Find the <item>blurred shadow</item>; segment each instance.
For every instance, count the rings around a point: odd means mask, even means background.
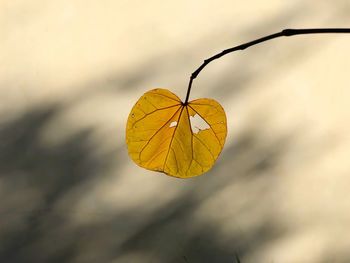
[[[110,160],[116,155],[110,154],[98,158],[93,154],[93,146],[90,141],[91,129],[82,130],[61,144],[50,147],[41,142],[41,132],[45,126],[62,109],[58,104],[46,107],[33,109],[22,116],[3,125],[0,131],[1,150],[0,155],[0,178],[3,191],[1,191],[2,204],[1,208],[0,251],[1,262],[75,262],[81,256],[85,259],[78,262],[106,262],[116,259],[119,263],[123,256],[140,252],[151,253],[151,260],[155,262],[202,262],[234,262],[236,252],[244,263],[245,257],[257,249],[267,241],[284,233],[270,217],[263,218],[255,225],[248,228],[238,228],[235,235],[222,239],[218,227],[212,223],[196,219],[195,214],[199,207],[229,186],[237,185],[252,196],[262,195],[273,187],[273,170],[288,149],[289,138],[281,138],[267,147],[260,146],[262,138],[256,129],[248,131],[231,146],[226,149],[221,160],[212,171],[197,181],[171,201],[164,204],[141,223],[135,219],[141,217],[137,210],[131,209],[121,214],[102,217],[103,221],[82,225],[71,225],[67,212],[57,209],[58,203],[76,190],[76,194],[69,198],[72,207],[85,193],[83,186],[97,178],[102,179],[111,162],[116,162],[121,166],[124,160]],[[257,199],[252,198],[241,207],[234,198],[230,204],[237,213],[237,218],[254,214]],[[257,175],[271,177],[257,189],[252,190],[251,185]],[[126,235],[122,242],[117,237],[123,235]],[[82,254],[89,254],[91,258],[84,258]],[[84,247],[91,247],[88,252],[84,252]]]
[[[45,107],[32,109],[16,119],[3,124],[0,130],[0,175],[1,189],[0,196],[2,200],[0,211],[1,220],[0,235],[0,262],[66,262],[75,249],[74,238],[70,236],[64,236],[65,230],[61,233],[56,230],[67,228],[68,222],[64,212],[56,211],[56,207],[60,201],[74,191],[78,192],[70,200],[72,207],[83,193],[79,188],[96,179],[102,179],[111,162],[119,162],[119,159],[110,160],[115,156],[110,154],[98,157],[94,154],[94,146],[91,142],[90,137],[93,130],[89,129],[82,130],[61,144],[53,146],[45,145],[41,140],[41,133],[46,124],[55,117],[62,107],[58,105],[52,105]]]
[[[46,123],[60,111],[60,106],[56,105],[44,108],[35,109],[4,125],[0,131],[1,148],[0,155],[0,177],[2,188],[6,187],[5,191],[1,191],[2,203],[0,237],[0,262],[133,262],[125,259],[126,255],[145,254],[144,262],[235,262],[237,253],[242,263],[246,262],[250,255],[262,248],[268,243],[287,234],[288,230],[274,216],[274,208],[267,198],[274,188],[274,181],[281,176],[276,168],[282,161],[290,146],[299,137],[297,132],[275,138],[268,142],[261,134],[258,127],[250,128],[236,138],[234,143],[225,149],[218,163],[211,172],[201,177],[189,180],[189,187],[170,201],[164,203],[146,218],[142,219],[142,213],[132,208],[118,214],[107,216],[100,215],[100,220],[90,223],[72,225],[66,212],[56,208],[56,204],[74,190],[78,193],[69,199],[72,205],[81,197],[88,194],[83,186],[90,182],[94,184],[96,178],[102,179],[111,162],[117,162],[120,167],[125,160],[111,159],[116,155],[110,154],[98,158],[92,154],[93,148],[89,139],[92,129],[83,130],[61,144],[51,148],[40,141],[40,134]],[[231,195],[230,203],[223,204],[230,217],[226,218],[236,227],[229,233],[223,235],[221,226],[215,224],[215,220],[199,219],[197,214],[203,205],[211,201],[229,187],[237,189]],[[250,224],[242,225],[242,220],[254,218],[258,215],[259,219]],[[220,210],[213,210],[214,217],[220,217]],[[117,153],[125,148],[118,148]],[[94,216],[86,213],[86,217]]]
[[[237,219],[257,215],[256,208],[264,204],[258,197],[266,195],[274,186],[274,177],[279,176],[273,171],[288,150],[288,146],[293,138],[292,136],[282,137],[268,145],[262,143],[263,138],[259,135],[258,130],[249,130],[222,153],[221,161],[202,179],[197,178],[198,182],[176,199],[154,212],[149,221],[145,222],[144,226],[122,244],[119,253],[151,253],[151,262],[235,262],[235,253],[239,255],[241,262],[245,262],[245,257],[251,254],[269,241],[282,236],[286,230],[272,217],[267,208],[266,217],[260,219],[256,225],[251,225],[250,228],[240,227]],[[196,219],[195,215],[201,206],[228,187],[236,185],[243,190],[238,193],[236,200],[233,193],[230,205],[238,218],[231,218],[232,222],[237,221],[237,228],[234,235],[224,238],[220,234],[220,226]],[[256,198],[248,198],[249,201],[240,207],[240,199],[247,198],[241,194],[254,196]],[[259,188],[253,187],[254,176],[259,176]]]

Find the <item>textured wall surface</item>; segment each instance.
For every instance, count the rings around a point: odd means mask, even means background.
[[[190,73],[206,58],[222,50],[286,28],[325,27],[350,27],[350,4],[348,0],[266,1],[192,0],[164,1],[88,0],[0,0],[0,262],[190,262],[234,262],[235,254],[239,255],[242,263],[253,262],[295,263],[350,262],[350,164],[350,94],[348,73],[350,68],[350,35],[321,35],[281,38],[225,57],[208,66],[194,83],[191,98],[211,97],[219,101],[227,111],[229,132],[225,148],[214,168],[206,174],[194,179],[180,180],[138,168],[128,157],[125,144],[125,123],[131,107],[144,92],[155,87],[166,87],[184,98]]]

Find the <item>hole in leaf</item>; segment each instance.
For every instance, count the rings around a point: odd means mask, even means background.
[[[210,128],[209,124],[201,117],[197,114],[193,115],[195,116],[190,116],[191,129],[193,133],[197,134],[200,131],[205,130]]]
[[[171,122],[169,127],[176,127],[177,125],[177,121],[172,121],[174,122]]]

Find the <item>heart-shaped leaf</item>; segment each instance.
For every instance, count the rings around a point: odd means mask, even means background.
[[[132,109],[128,118],[126,132],[126,140],[129,154],[133,161],[140,166],[150,170],[161,172],[171,176],[182,178],[187,178],[200,175],[211,169],[219,155],[224,145],[227,132],[226,114],[219,103],[212,99],[197,99],[190,102],[186,105],[173,93],[165,89],[155,89],[147,92],[139,99]]]

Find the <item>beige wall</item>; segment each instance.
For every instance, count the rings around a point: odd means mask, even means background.
[[[211,97],[219,101],[227,112],[229,133],[224,150],[213,170],[197,179],[179,180],[139,168],[128,158],[124,141],[125,123],[131,107],[144,92],[155,87],[169,88],[183,98],[190,73],[206,58],[226,48],[290,27],[349,27],[350,2],[346,0],[282,1],[198,1],[50,0],[0,0],[0,199],[0,262],[45,262],[211,262],[233,262],[236,252],[243,262],[309,263],[350,261],[350,196],[349,192],[350,176],[349,160],[350,146],[350,94],[348,72],[350,68],[350,35],[299,36],[275,40],[225,57],[208,66],[194,83],[192,98]]]

